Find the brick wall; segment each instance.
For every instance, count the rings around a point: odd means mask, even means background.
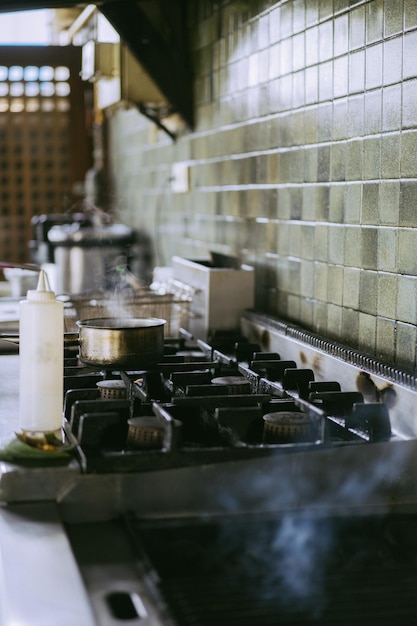
[[[417,289],[417,3],[413,0],[351,0],[213,1],[190,0],[189,29],[195,80],[195,128],[173,141],[134,109],[113,111],[109,119],[113,177],[113,205],[125,221],[151,234],[155,241],[158,264],[169,264],[173,254],[194,258],[206,256],[210,250],[237,255],[256,267],[256,302],[259,310],[291,320],[322,335],[337,340],[403,368],[414,371],[416,356]],[[171,167],[175,161],[189,164],[190,188],[187,193],[171,193],[170,184]]]

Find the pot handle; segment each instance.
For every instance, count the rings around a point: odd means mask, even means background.
[[[68,346],[73,345],[79,345],[79,337],[78,333],[74,332],[66,332],[63,337],[64,341],[64,345]],[[5,333],[0,333],[0,340],[8,341],[17,345],[19,345],[20,341],[20,337],[18,333],[9,334]]]

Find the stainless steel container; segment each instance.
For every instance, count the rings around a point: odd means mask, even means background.
[[[231,262],[229,256],[222,261],[219,254],[211,260],[191,260],[176,256],[172,258],[173,278],[193,289],[190,320],[187,329],[197,338],[205,340],[212,331],[227,330],[234,330],[239,328],[241,316],[246,309],[251,309],[254,305],[255,283],[255,272],[253,267],[246,265],[241,265],[237,262]]]
[[[134,230],[122,224],[114,224],[95,227],[82,227],[78,224],[66,224],[59,226],[53,226],[48,233],[48,238],[54,249],[54,260],[56,267],[55,288],[57,293],[65,293],[76,294],[103,289],[109,287],[109,277],[113,269],[119,265],[129,265],[131,258],[130,246],[135,242]]]

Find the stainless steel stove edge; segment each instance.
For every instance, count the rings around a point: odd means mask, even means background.
[[[369,389],[364,389],[365,401],[374,401],[372,397],[374,393],[384,391],[389,387],[391,404],[389,408],[390,418],[393,431],[400,438],[417,438],[417,377],[407,372],[400,370],[338,343],[319,336],[285,321],[248,310],[241,319],[242,332],[249,340],[259,342],[263,350],[278,352],[282,358],[293,360],[301,367],[313,369],[316,381],[335,380],[340,382],[343,391],[363,390],[363,383],[366,379]]]

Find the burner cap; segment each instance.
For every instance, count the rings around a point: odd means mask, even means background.
[[[125,399],[127,396],[127,390],[125,385],[123,381],[118,379],[113,380],[106,380],[97,382],[96,384],[100,391],[101,399]]]
[[[249,381],[243,376],[222,376],[211,379],[212,384],[226,386],[229,395],[235,394],[239,394],[250,393],[251,389]]]
[[[128,420],[128,427],[127,444],[129,449],[158,449],[162,447],[164,435],[164,428],[159,419],[155,416],[141,416],[137,417],[133,417]]]
[[[264,424],[264,430],[263,437],[264,443],[289,443],[312,442],[317,439],[317,422],[315,418],[305,413],[298,411],[283,411],[279,412],[269,413],[263,416]]]

